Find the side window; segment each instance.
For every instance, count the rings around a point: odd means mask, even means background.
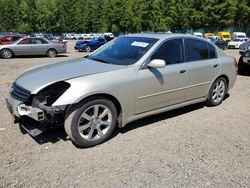
[[[11,41],[11,37],[6,37],[2,39],[3,42],[7,42]]]
[[[12,41],[15,41],[19,39],[21,37],[14,37],[16,36],[12,37]]]
[[[24,39],[17,44],[31,44],[30,41],[30,40],[31,39],[28,38]]]
[[[193,39],[189,39],[185,40],[187,41],[187,60],[189,61],[193,61],[209,59],[208,45],[207,42],[199,40]]]
[[[210,59],[213,59],[217,57],[216,54],[216,52],[215,47],[210,44],[208,44],[209,56]]]
[[[163,45],[158,48],[155,53],[151,56],[151,60],[156,59],[161,59],[166,61],[166,64],[172,64],[179,63],[183,62],[183,43],[182,39],[175,39],[167,41],[163,44]]]
[[[33,38],[33,44],[48,44],[46,43],[48,42],[43,39],[39,38],[35,38],[34,40]]]

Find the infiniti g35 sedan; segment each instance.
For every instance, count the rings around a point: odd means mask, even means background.
[[[236,77],[237,63],[235,59],[223,53],[220,49],[204,39],[182,34],[134,34],[132,35],[119,37],[109,42],[85,58],[45,65],[28,70],[16,79],[10,89],[10,94],[6,101],[8,109],[14,117],[32,136],[36,136],[48,128],[55,126],[64,126],[66,132],[74,143],[82,147],[90,147],[101,143],[107,140],[117,126],[121,128],[130,122],[144,117],[197,103],[204,102],[211,107],[221,104],[225,96],[235,83]]]
[[[66,48],[67,50],[66,44],[62,43],[58,43],[52,42],[49,40],[45,38],[27,37],[29,38],[26,38],[20,39],[13,43],[14,44],[2,45],[0,47],[0,56],[7,59],[15,56],[26,55],[46,55],[49,57],[55,57],[57,54],[66,53]]]

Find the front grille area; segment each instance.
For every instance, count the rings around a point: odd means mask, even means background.
[[[11,88],[10,91],[11,96],[16,99],[23,102],[27,102],[31,94],[30,91],[27,90],[15,83],[14,83]]]

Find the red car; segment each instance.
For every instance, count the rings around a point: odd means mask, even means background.
[[[23,38],[23,36],[16,34],[12,34],[8,35],[0,35],[0,44],[5,44],[3,45],[10,44],[11,44],[17,40],[21,38]]]

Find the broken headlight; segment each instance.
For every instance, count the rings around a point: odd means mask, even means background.
[[[66,82],[61,81],[48,86],[40,91],[34,98],[33,102],[37,103],[42,103],[47,106],[51,106],[66,90],[70,87],[70,84]]]

